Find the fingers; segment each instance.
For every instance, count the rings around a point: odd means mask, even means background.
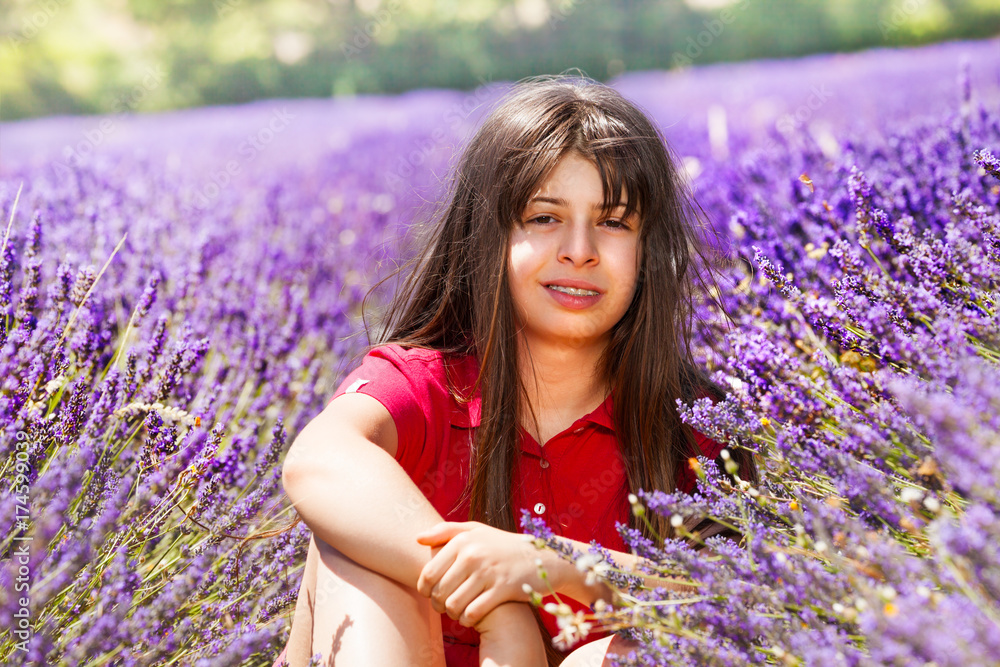
[[[496,589],[490,588],[476,596],[471,603],[467,604],[458,619],[459,623],[465,627],[474,627],[484,619],[487,615],[504,602],[496,593]]]
[[[460,597],[468,596],[470,589],[474,595],[478,595],[484,588],[483,577],[469,563],[455,557],[447,568],[440,576],[436,584],[432,586],[429,595],[433,608],[439,613],[448,613],[449,605],[458,611],[453,618],[457,619],[466,606],[474,597]]]
[[[454,620],[458,620],[461,624],[469,627],[472,625],[461,621],[466,617],[469,605],[482,594],[486,584],[477,578],[465,580],[450,596],[448,596],[441,613],[445,613]]]
[[[432,546],[439,546],[445,543],[461,532],[472,529],[467,524],[470,522],[441,522],[430,528],[416,535],[416,540],[422,544]]]
[[[417,591],[426,597],[430,597],[444,575],[451,568],[457,557],[457,551],[452,545],[444,545],[422,569],[417,582]]]

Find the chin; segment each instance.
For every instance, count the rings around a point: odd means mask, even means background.
[[[596,344],[610,340],[610,332],[606,332],[602,333],[594,331],[573,331],[561,330],[559,331],[550,331],[545,334],[546,338],[557,341],[564,345],[575,349],[589,347]]]

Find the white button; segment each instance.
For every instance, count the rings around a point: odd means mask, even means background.
[[[542,468],[548,468],[550,464],[547,460],[543,459],[540,462],[541,469]]]
[[[578,427],[578,428],[573,430],[573,433],[576,434],[581,432],[585,429],[582,427]]]
[[[535,513],[540,515],[544,513],[545,512],[545,508],[544,504],[540,503],[537,503],[534,507],[534,511]]]

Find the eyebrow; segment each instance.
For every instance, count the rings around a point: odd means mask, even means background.
[[[560,206],[566,207],[570,204],[565,199],[540,196],[530,199],[528,204],[537,203],[548,203]],[[595,204],[593,207],[594,210],[600,210],[604,207],[600,204]],[[619,203],[615,208],[626,208],[626,203]]]

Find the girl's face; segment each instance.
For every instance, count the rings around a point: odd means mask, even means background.
[[[529,200],[520,220],[511,233],[509,280],[519,324],[526,339],[566,345],[576,348],[607,344],[612,327],[622,318],[632,300],[637,281],[639,257],[639,219],[622,220],[623,205],[606,218],[601,215],[603,193],[600,175],[595,165],[575,151],[563,157]]]

